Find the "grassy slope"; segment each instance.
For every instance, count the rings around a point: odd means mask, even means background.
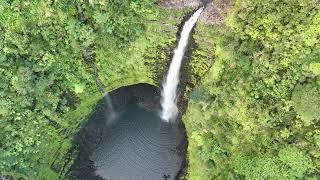
[[[206,168],[202,161],[197,159],[200,157],[197,154],[198,152],[194,142],[197,141],[197,137],[194,136],[195,132],[199,128],[199,123],[194,123],[194,121],[199,121],[198,117],[204,118],[210,115],[205,113],[201,110],[201,100],[202,96],[200,91],[201,91],[198,87],[203,85],[209,79],[211,80],[212,75],[212,71],[217,69],[216,66],[219,65],[215,56],[215,45],[219,37],[218,33],[214,30],[216,27],[202,23],[203,22],[198,22],[197,26],[196,26],[194,35],[193,37],[195,41],[195,49],[193,50],[190,65],[192,72],[192,83],[197,86],[193,89],[188,89],[185,95],[188,100],[188,108],[186,113],[183,117],[187,132],[189,145],[188,146],[188,179],[198,179],[194,177],[209,177],[206,173]],[[198,127],[194,127],[195,124]]]
[[[197,87],[185,95],[189,98],[188,109],[186,113],[183,118],[186,127],[188,138],[189,143],[188,148],[188,179],[204,179],[210,177],[211,175],[210,169],[207,164],[203,162],[202,157],[204,152],[211,152],[210,148],[199,146],[199,144],[204,145],[203,138],[208,138],[205,132],[198,130],[209,125],[206,123],[210,123],[211,111],[207,108],[209,108],[208,104],[212,99],[206,99],[203,94],[207,89],[204,90],[202,87],[207,86],[214,81],[219,81],[219,77],[221,74],[223,68],[224,68],[219,59],[215,54],[217,51],[217,44],[219,44],[219,39],[222,38],[218,31],[216,27],[203,24],[198,24],[195,35],[196,42],[199,41],[199,45],[198,49],[205,49],[203,50],[196,50],[196,54],[200,54],[200,57],[196,57],[193,61],[193,72],[197,73],[202,72],[198,78]],[[215,62],[209,67],[204,63],[196,63],[199,61],[205,62],[207,56]],[[204,41],[204,34],[207,38]]]

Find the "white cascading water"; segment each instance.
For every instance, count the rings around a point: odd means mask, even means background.
[[[110,119],[114,119],[115,117],[115,113],[111,98],[109,94],[107,93],[106,92],[104,99],[105,97],[105,100],[107,104],[108,111]]]
[[[161,104],[162,108],[161,117],[164,121],[168,122],[171,120],[177,119],[176,118],[178,114],[177,101],[177,87],[179,83],[179,76],[180,72],[181,62],[185,53],[185,49],[186,49],[191,31],[204,8],[203,6],[202,8],[198,9],[192,16],[184,25],[182,30],[180,39],[178,45],[179,46],[175,49],[173,58],[171,63],[169,69],[166,79],[163,84],[163,89],[161,93]]]

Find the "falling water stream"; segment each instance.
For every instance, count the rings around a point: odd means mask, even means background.
[[[116,117],[115,111],[112,103],[112,100],[109,94],[107,93],[106,92],[104,99],[105,97],[105,100],[107,104],[109,116],[110,121],[114,120]]]
[[[166,79],[163,84],[163,89],[161,95],[161,104],[162,108],[161,117],[164,121],[168,122],[172,120],[176,119],[178,113],[177,102],[177,87],[179,83],[179,74],[182,60],[185,53],[185,50],[188,44],[188,41],[191,31],[200,15],[203,10],[203,6],[202,8],[198,9],[184,25],[182,30],[180,39],[178,45],[179,46],[175,49],[173,58],[171,63],[169,69]]]

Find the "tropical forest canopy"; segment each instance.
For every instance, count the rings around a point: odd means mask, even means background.
[[[194,32],[195,37],[205,34],[209,43],[202,44],[196,40],[196,47],[194,51],[192,72],[202,79],[194,82],[195,87],[185,96],[189,101],[187,111],[183,118],[188,133],[188,172],[185,178],[193,180],[222,179],[320,179],[320,4],[319,0],[235,0],[232,7],[226,15],[226,25],[207,25],[203,22],[199,22]],[[183,17],[190,10],[163,10],[155,0],[23,0],[0,0],[0,176],[9,175],[16,178],[33,179],[54,179],[63,178],[74,156],[70,153],[72,136],[77,130],[101,95],[95,81],[96,77],[93,69],[96,65],[106,89],[143,81],[157,83],[154,77],[155,71],[162,68],[156,62],[163,60],[169,61],[170,54],[165,50],[174,48],[177,29],[167,28],[181,23]],[[208,71],[204,71],[199,62],[206,62],[211,55],[215,61]]]
[[[189,132],[189,156],[190,162],[189,179],[302,179],[306,178],[315,179],[320,179],[320,54],[320,5],[318,0],[292,0],[288,1],[250,0],[237,0],[228,18],[227,27],[216,28],[215,49],[215,62],[202,84],[192,92],[188,112],[185,116],[187,128]],[[205,173],[198,170],[205,169]]]
[[[99,55],[106,49],[111,48],[120,50],[144,31],[144,18],[150,14],[149,10],[151,1],[132,1],[103,0],[95,1],[53,0],[0,0],[0,72],[1,76],[0,87],[0,173],[18,175],[25,177],[38,176],[42,171],[46,171],[43,164],[49,164],[54,152],[51,148],[70,148],[68,147],[59,147],[65,138],[71,138],[69,134],[75,124],[72,120],[86,115],[82,110],[76,115],[67,113],[76,108],[84,97],[93,99],[98,90],[95,84],[95,78],[91,68],[91,62],[84,62],[84,49],[96,50],[95,54]],[[118,61],[118,68],[123,65]]]

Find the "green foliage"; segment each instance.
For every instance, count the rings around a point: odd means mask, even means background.
[[[295,177],[299,178],[303,178],[305,176],[304,175],[311,166],[311,161],[309,157],[298,149],[293,147],[287,147],[285,148],[280,150],[279,155],[278,155],[282,165],[282,172],[286,172],[284,173],[283,173],[286,177],[287,178]]]
[[[249,180],[258,179],[285,179],[284,172],[282,172],[281,173],[279,164],[277,164],[277,159],[272,157],[256,157],[252,158],[240,157],[236,160],[235,165],[235,170],[236,172],[244,177]]]
[[[101,75],[102,73],[101,79],[104,84],[112,89],[127,84],[133,84],[139,82],[147,82],[154,85],[153,79],[162,78],[164,72],[164,68],[169,60],[170,51],[174,48],[176,40],[176,32],[178,31],[178,27],[184,15],[192,9],[176,10],[164,10],[160,8],[154,7],[152,16],[148,15],[145,20],[146,22],[144,34],[136,38],[136,40],[129,43],[123,47],[111,46],[100,49],[96,51],[97,67]],[[106,39],[104,43],[107,45],[108,40]],[[110,39],[107,35],[106,38]],[[109,43],[113,45],[113,42]]]
[[[302,84],[300,84],[294,89],[292,97],[293,104],[297,112],[301,117],[301,118],[307,126],[312,124],[315,123],[314,120],[320,120],[320,90],[315,83],[309,83],[307,84],[300,85]]]
[[[200,81],[205,75],[208,71],[213,63],[214,55],[212,52],[214,51],[214,44],[215,40],[214,37],[215,31],[209,26],[207,26],[200,22],[198,22],[195,28],[194,38],[195,42],[194,46],[196,47],[192,50],[192,53],[191,60],[189,66],[191,67],[192,83],[196,84],[200,82]]]
[[[311,166],[311,160],[302,152],[298,149],[293,147],[287,147],[280,150],[277,156],[268,155],[252,157],[238,157],[235,161],[235,171],[247,179],[283,179],[283,180],[287,179],[291,179],[302,178],[306,172]]]
[[[227,27],[212,27],[214,63],[206,75],[201,81],[201,85],[191,93],[187,112],[184,117],[189,139],[188,151],[189,155],[189,179],[295,179],[312,178],[316,179],[320,177],[320,161],[318,141],[319,117],[319,81],[317,64],[319,60],[320,13],[316,10],[319,5],[317,1],[310,0],[278,1],[263,0],[259,1],[248,0],[235,2],[232,12],[228,16]]]
[[[310,63],[309,68],[312,73],[317,76],[320,75],[320,63]]]
[[[99,73],[107,90],[111,90],[120,86],[143,82],[154,83],[151,71],[146,68],[143,58],[148,49],[155,40],[138,47],[138,44],[146,39],[145,33],[148,29],[146,25],[148,21],[155,21],[166,12],[154,7],[154,0],[132,1],[127,0],[123,1],[110,0],[86,1],[57,0],[53,1],[29,0],[25,1],[15,0],[2,0],[0,4],[0,72],[1,79],[0,86],[0,139],[0,173],[10,175],[16,178],[23,177],[27,179],[58,179],[58,173],[64,174],[70,164],[65,156],[71,145],[71,138],[101,96],[95,83],[95,77],[90,64],[86,64],[83,59],[83,48],[89,48],[93,51],[92,55],[96,60]],[[170,14],[177,14],[176,22],[187,11],[178,11]],[[135,56],[137,49],[144,52]],[[80,19],[81,11],[84,17],[84,22]],[[174,42],[173,38],[170,35],[170,42]]]
[[[58,124],[61,128],[55,128],[50,125],[50,122],[62,122],[63,114],[68,112],[69,108],[66,103],[66,99],[62,96],[64,92],[68,91],[72,92],[72,84],[81,82],[87,86],[92,86],[93,83],[91,74],[83,63],[79,48],[74,50],[68,41],[68,34],[64,29],[64,23],[69,15],[71,20],[75,11],[65,11],[71,9],[72,4],[68,4],[63,8],[49,2],[41,1],[25,1],[21,4],[20,1],[5,1],[1,3],[1,9],[4,9],[0,16],[1,21],[0,26],[1,61],[0,66],[2,79],[0,83],[1,91],[1,118],[0,128],[4,130],[0,134],[1,141],[0,146],[1,155],[0,158],[0,168],[2,172],[12,172],[25,175],[36,176],[38,171],[43,164],[51,162],[46,162],[49,153],[54,146],[48,146],[50,141],[55,141],[65,136],[59,134],[60,129],[65,128],[64,124]],[[93,91],[88,87],[89,94]]]

